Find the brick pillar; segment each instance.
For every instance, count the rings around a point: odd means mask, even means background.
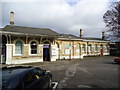
[[[24,54],[24,57],[28,57],[29,55],[29,44],[24,44],[23,50]]]
[[[38,45],[38,55],[43,61],[43,45]]]

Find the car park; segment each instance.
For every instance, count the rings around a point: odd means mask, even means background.
[[[25,89],[38,88],[43,89],[47,88],[45,89],[50,89],[52,84],[52,75],[50,71],[49,72],[38,67],[24,66],[14,66],[10,67],[6,66],[8,67],[3,67],[2,70],[2,89],[5,90],[12,90],[10,89],[18,90]]]

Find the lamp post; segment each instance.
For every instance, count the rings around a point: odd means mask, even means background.
[[[69,60],[71,59],[71,37],[69,37],[69,50],[70,48]]]

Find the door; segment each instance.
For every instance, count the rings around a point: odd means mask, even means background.
[[[43,48],[43,61],[50,61],[50,45],[44,45]]]
[[[100,45],[100,55],[103,55],[103,45]]]

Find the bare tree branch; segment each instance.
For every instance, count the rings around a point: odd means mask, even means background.
[[[107,39],[111,40],[112,42],[114,40],[120,42],[120,1],[118,2],[111,3],[113,4],[111,5],[109,11],[108,9],[104,15],[103,14],[103,19],[106,25],[105,30],[105,31],[107,34],[106,35]]]

